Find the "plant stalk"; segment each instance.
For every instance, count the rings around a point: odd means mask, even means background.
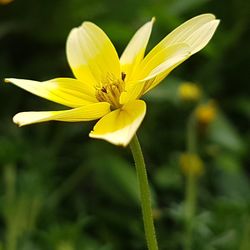
[[[132,140],[131,139],[130,146],[135,163],[138,181],[139,183],[139,187],[141,204],[144,226],[145,233],[148,249],[149,250],[158,250],[158,245],[156,237],[153,219],[152,212],[151,204],[150,191],[147,175],[145,164],[142,152],[139,141],[137,137],[137,135],[136,134]]]
[[[197,177],[193,171],[190,171],[186,177],[186,187],[185,208],[186,232],[186,234],[184,248],[186,250],[192,250],[193,234],[193,228],[195,212],[196,208],[197,194]],[[190,154],[196,154],[197,152],[197,147],[196,126],[196,120],[195,115],[196,114],[192,113],[189,118],[187,126],[187,152]],[[192,161],[188,164],[193,165]]]

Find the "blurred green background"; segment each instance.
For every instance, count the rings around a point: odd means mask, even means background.
[[[134,1],[68,0],[16,0],[8,4],[0,6],[0,78],[11,77],[39,80],[45,80],[60,76],[71,77],[72,75],[66,60],[65,49],[66,38],[71,29],[85,20],[92,21],[104,29],[115,45],[120,54],[136,30],[155,15],[156,21],[148,49],[152,47],[169,32],[183,22],[196,15],[209,12],[214,13],[221,21],[219,27],[209,45],[178,68],[157,88],[147,96],[148,110],[146,117],[139,131],[139,135],[147,164],[153,197],[155,220],[160,249],[173,250],[183,249],[186,233],[184,213],[187,188],[187,174],[180,165],[180,154],[186,151],[187,125],[190,115],[197,105],[197,102],[184,100],[178,91],[181,84],[187,81],[196,83],[204,92],[201,101],[214,100],[217,115],[209,122],[201,123],[194,127],[197,137],[198,154],[202,160],[204,167],[203,174],[197,178],[197,190],[196,212],[192,219],[193,227],[192,250],[250,250],[250,160],[249,156],[250,148],[249,50],[250,2],[243,0],[140,0]],[[87,135],[95,123],[59,123],[53,122],[18,128],[12,121],[12,116],[20,111],[37,110],[58,110],[59,105],[38,98],[12,85],[2,83],[0,93],[0,246],[2,250],[146,250],[135,171],[129,149],[116,147],[103,141],[90,139]]]

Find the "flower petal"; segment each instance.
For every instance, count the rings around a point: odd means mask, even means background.
[[[66,48],[67,58],[73,72],[77,79],[81,80],[90,84],[90,85],[94,85],[101,82],[102,80],[106,78],[107,74],[112,74],[115,78],[120,78],[120,64],[118,56],[116,51],[113,45],[107,36],[99,27],[94,24],[90,22],[84,22],[81,26],[72,30],[68,36]]]
[[[141,81],[145,81],[145,85],[144,92],[145,93],[154,87],[172,71],[176,67],[185,60],[193,54],[204,48],[213,35],[219,23],[219,20],[215,20],[215,16],[211,14],[205,14],[193,18],[183,24],[176,29],[163,39],[159,44],[155,46],[145,58],[140,65],[140,69],[135,77],[137,79],[141,79]]]
[[[55,120],[54,121],[77,122],[95,120],[100,118],[110,112],[110,104],[109,104],[105,102],[100,102],[98,103],[90,104],[85,106],[67,110],[57,111],[49,111],[27,112],[23,112],[16,114],[13,118],[14,123],[18,124],[20,126],[28,125],[30,124],[43,122]]]
[[[160,51],[152,57],[146,57],[143,61],[140,66],[140,70],[135,78],[138,79],[148,80],[163,72],[164,71],[168,70],[170,68],[178,62],[189,57],[190,55],[190,47],[186,44],[182,43],[180,44],[175,44],[171,46],[165,48]]]
[[[159,75],[165,74],[167,71],[168,73],[172,70],[178,65],[189,57],[190,53],[189,47],[185,44],[177,44],[164,49],[149,60],[147,57],[142,61],[139,68],[134,76],[134,81],[126,82],[125,91],[121,93],[120,100],[120,104],[124,104],[130,101],[137,99],[142,95],[155,86],[160,82],[157,80]]]
[[[121,95],[121,100],[128,100],[128,97],[133,97],[137,94],[136,98],[140,98],[140,96],[146,93],[146,92],[154,87],[163,79],[162,76],[166,77],[171,71],[190,56],[190,48],[185,44],[175,44],[161,51],[149,60],[146,56],[145,60],[141,64],[140,70],[134,78],[139,80],[133,84],[129,84],[126,89],[128,89],[126,95]]]
[[[121,67],[121,71],[126,73],[126,80],[129,80],[134,71],[143,58],[148,41],[149,40],[153,24],[155,20],[153,17],[152,20],[143,25],[135,34],[130,41],[123,53],[120,59]]]
[[[175,44],[182,43],[186,43],[190,48],[191,54],[193,54],[204,48],[212,37],[219,23],[219,20],[216,20],[214,15],[210,14],[202,14],[191,19],[187,21],[183,24],[178,27],[163,39],[159,44],[155,46],[149,54],[149,57],[153,56],[160,51],[165,48]]]
[[[50,81],[40,82],[31,80],[17,79],[13,78],[4,79],[6,82],[10,82],[27,91],[31,93],[41,97],[60,104],[70,107],[77,107],[89,104],[97,101],[95,97],[95,90],[88,85],[75,79],[67,78],[60,78],[49,80]]]
[[[136,100],[133,102],[131,102],[125,105],[121,108],[113,111],[100,119],[94,127],[93,131],[91,131],[90,136],[91,137],[105,140],[113,144],[118,145],[127,146],[136,132],[142,121],[145,115],[146,111],[146,105],[144,101],[140,100]]]
[[[121,93],[119,101],[120,104],[123,105],[131,101],[133,101],[139,98],[141,95],[144,89],[144,82],[130,82],[130,84],[126,86],[126,87],[125,91]]]

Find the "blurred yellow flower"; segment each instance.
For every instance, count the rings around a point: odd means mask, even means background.
[[[43,82],[11,78],[6,80],[34,94],[52,101],[62,104],[72,109],[57,111],[25,112],[16,114],[13,119],[19,126],[52,120],[72,122],[86,121],[100,119],[90,133],[90,137],[106,140],[114,144],[126,146],[135,134],[146,113],[146,103],[139,98],[156,86],[176,67],[192,55],[202,49],[209,41],[213,35],[219,23],[212,14],[204,14],[193,18],[181,25],[167,36],[144,57],[145,51],[151,32],[154,19],[142,26],[134,35],[123,53],[119,58],[113,45],[105,33],[97,26],[90,22],[84,22],[80,27],[72,29],[67,40],[66,49],[67,59],[76,79],[68,78],[58,78]]]
[[[215,118],[217,114],[217,109],[214,101],[211,100],[205,104],[199,105],[196,110],[196,115],[198,122],[202,123],[202,124],[206,125],[214,121]]]
[[[198,155],[196,154],[186,153],[182,153],[180,157],[180,165],[182,170],[185,175],[194,174],[192,175],[198,176],[202,175],[204,171],[204,165],[202,161]]]
[[[15,0],[0,0],[0,4],[4,5],[7,4],[8,4],[14,1]]]
[[[57,250],[74,250],[74,249],[73,245],[69,242],[65,241],[61,241],[57,247]]]
[[[201,90],[196,84],[188,82],[181,83],[178,89],[178,94],[181,100],[186,101],[195,101],[199,100],[202,94]]]

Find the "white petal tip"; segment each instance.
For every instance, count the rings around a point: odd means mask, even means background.
[[[119,146],[125,147],[129,144],[130,140],[128,141],[113,140],[115,139],[113,137],[112,140],[110,134],[99,135],[93,134],[96,133],[92,130],[89,134],[89,137],[95,139],[99,139],[104,140],[114,145]]]
[[[18,117],[20,116],[17,114],[12,118],[14,119],[12,119],[15,124],[19,127],[22,127],[23,125],[20,121]]]
[[[10,83],[11,82],[11,78],[5,78],[4,81],[4,83]]]
[[[221,20],[219,19],[215,19],[214,22],[216,25],[217,26],[218,26]]]

